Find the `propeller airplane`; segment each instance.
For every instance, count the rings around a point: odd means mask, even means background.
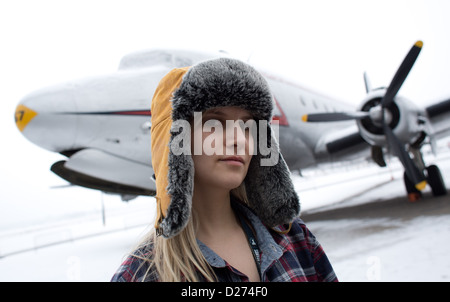
[[[15,121],[19,131],[29,140],[40,147],[65,155],[67,159],[53,164],[50,170],[71,184],[121,195],[123,200],[129,200],[139,195],[154,196],[156,188],[151,178],[153,174],[150,150],[151,100],[159,80],[173,68],[189,66],[205,60],[229,55],[222,52],[214,53],[168,49],[157,49],[129,54],[122,58],[118,71],[108,75],[78,80],[38,90],[24,97],[17,106],[15,113]],[[387,166],[383,156],[389,153],[399,158],[405,170],[404,178],[406,190],[411,201],[420,198],[421,192],[429,183],[434,195],[445,195],[447,191],[439,169],[436,165],[426,166],[420,149],[426,144],[434,146],[436,139],[448,135],[450,131],[450,99],[441,101],[422,109],[398,94],[424,44],[419,40],[412,47],[387,88],[372,89],[366,75],[364,75],[367,95],[357,110],[346,104],[274,75],[269,72],[261,71],[271,87],[274,98],[274,127],[279,127],[279,143],[282,154],[291,170],[300,170],[323,163],[370,157],[381,167]]]

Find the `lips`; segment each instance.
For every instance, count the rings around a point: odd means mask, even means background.
[[[240,164],[244,165],[245,163],[243,158],[238,156],[229,156],[231,157],[226,157],[219,160],[222,161],[232,164]]]

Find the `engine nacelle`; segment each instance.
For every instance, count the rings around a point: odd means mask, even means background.
[[[413,144],[424,138],[424,134],[428,134],[429,124],[425,111],[419,108],[406,98],[397,96],[389,107],[384,110],[381,107],[381,101],[387,89],[379,89],[370,92],[362,102],[360,107],[360,111],[369,112],[370,116],[357,121],[361,136],[370,144],[374,146],[385,147],[387,144],[383,129],[383,124],[382,115],[385,114],[385,121],[391,128],[400,141],[405,144]]]

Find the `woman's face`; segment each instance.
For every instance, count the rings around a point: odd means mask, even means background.
[[[236,188],[242,183],[247,173],[254,149],[254,139],[252,134],[252,130],[256,129],[252,116],[249,111],[238,107],[221,107],[208,110],[202,113],[201,126],[200,122],[194,123],[191,140],[192,144],[192,157],[194,162],[195,172],[194,182],[196,186],[207,186],[221,188],[229,190]]]

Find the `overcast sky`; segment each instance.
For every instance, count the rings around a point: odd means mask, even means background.
[[[0,123],[3,140],[0,156],[0,212],[13,203],[19,208],[32,201],[33,209],[48,201],[75,198],[98,198],[99,193],[84,189],[49,190],[49,187],[66,183],[49,172],[50,165],[63,157],[39,148],[26,140],[14,126],[14,109],[22,97],[36,89],[70,80],[113,72],[117,69],[121,57],[130,52],[153,48],[168,47],[215,50],[225,50],[258,67],[271,70],[277,74],[358,106],[365,94],[362,73],[367,70],[373,86],[388,85],[404,57],[417,39],[425,41],[422,52],[400,93],[421,105],[450,97],[450,35],[450,1],[442,0],[416,1],[412,0],[340,1],[335,0],[295,1],[229,0],[225,1],[79,0],[0,0]]]

